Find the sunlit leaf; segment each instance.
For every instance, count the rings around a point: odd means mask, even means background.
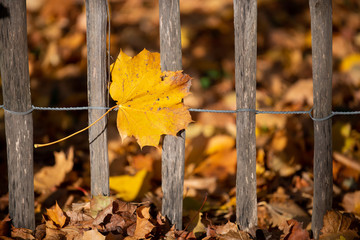
[[[147,170],[143,169],[133,176],[126,175],[116,176],[112,176],[109,180],[110,188],[116,191],[117,193],[117,197],[118,197],[126,201],[132,201],[136,199],[142,192],[149,188],[149,183],[147,178],[148,174]]]
[[[191,121],[191,117],[189,112],[182,102],[183,98],[187,95],[191,84],[191,78],[180,71],[173,72],[169,71],[162,72],[160,68],[160,53],[151,53],[145,49],[133,58],[128,56],[121,51],[115,63],[111,66],[112,72],[112,82],[110,88],[110,95],[116,101],[119,108],[117,119],[117,126],[120,134],[123,139],[129,136],[134,136],[142,148],[144,145],[157,146],[160,140],[160,136],[164,134],[175,135],[181,130],[186,128]]]

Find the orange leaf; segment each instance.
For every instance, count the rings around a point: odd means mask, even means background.
[[[63,227],[66,221],[66,216],[65,216],[63,211],[62,210],[58,205],[56,201],[56,203],[55,206],[49,209],[45,209],[48,211],[46,213],[50,220],[54,222],[57,225],[61,227]]]
[[[160,53],[151,53],[145,49],[135,57],[131,58],[121,51],[115,63],[111,66],[112,70],[112,83],[109,90],[112,98],[116,101],[119,108],[117,119],[117,126],[122,139],[128,136],[134,136],[141,147],[147,145],[154,146],[158,145],[162,134],[176,135],[180,130],[185,129],[191,121],[191,117],[189,112],[182,102],[183,98],[187,95],[191,84],[191,78],[187,75],[179,71],[174,72],[170,71],[161,72],[160,65]]]

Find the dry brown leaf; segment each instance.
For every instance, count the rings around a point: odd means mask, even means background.
[[[90,206],[90,211],[91,217],[96,218],[98,218],[96,217],[101,214],[98,214],[105,209],[111,208],[110,211],[112,211],[112,204],[115,200],[115,197],[101,196],[95,196],[91,199]]]
[[[323,227],[321,231],[320,239],[333,240],[339,239],[342,235],[347,240],[357,239],[360,237],[357,233],[360,223],[360,221],[356,219],[353,215],[346,213],[341,213],[335,210],[331,210],[326,213],[323,219],[324,223]]]
[[[53,223],[55,223],[55,225],[61,228],[65,225],[66,219],[66,217],[62,209],[58,206],[57,201],[55,205],[55,206],[49,209],[46,209],[46,214]]]
[[[44,239],[45,240],[61,240],[66,239],[66,233],[60,230],[61,229],[46,228],[46,235]]]
[[[284,237],[284,239],[291,240],[310,240],[309,232],[307,230],[303,229],[303,224],[293,219],[287,221],[288,226],[284,229],[284,235],[281,237]]]
[[[45,167],[35,174],[34,179],[34,189],[38,192],[42,192],[50,189],[59,185],[64,181],[66,174],[72,170],[73,166],[74,150],[72,146],[68,152],[67,157],[64,152],[54,152],[55,158],[55,166]]]
[[[92,220],[94,219],[90,217],[90,216],[81,211],[68,210],[67,212],[66,210],[66,215],[68,216],[70,220],[70,224],[73,224],[78,222],[82,222]]]
[[[73,239],[75,240],[80,239],[85,239],[83,238],[82,238],[83,232],[84,230],[78,226],[67,226],[59,230],[66,235],[66,239]]]
[[[87,239],[96,240],[105,240],[106,237],[100,233],[95,229],[90,230],[85,232],[84,233],[82,237],[81,240],[89,240]]]
[[[104,230],[106,231],[113,232],[120,232],[121,234],[122,230],[126,227],[126,223],[125,218],[119,215],[115,214],[116,215],[109,215],[110,217],[109,222],[105,224]]]
[[[185,239],[190,240],[196,240],[196,239],[195,235],[191,232],[188,232],[183,230],[179,231],[174,229],[176,228],[172,227],[165,235],[166,239],[169,240],[181,240]]]
[[[227,222],[225,225],[219,226],[212,226],[215,230],[215,231],[218,236],[215,235],[216,238],[220,240],[236,240],[241,239],[246,240],[250,240],[250,239],[249,235],[245,232],[239,230],[236,224],[231,222]]]
[[[137,216],[136,227],[135,231],[134,236],[135,237],[139,239],[146,238],[151,232],[154,228],[155,226],[150,220],[151,217],[149,212],[150,208],[151,207],[141,206],[136,210]]]
[[[14,228],[14,226],[11,230],[11,237],[15,239],[27,239],[29,240],[34,239],[36,238],[32,235],[33,233],[30,229],[20,228]]]
[[[136,209],[136,206],[131,204],[132,203],[123,202],[119,200],[115,200],[109,206],[99,213],[93,224],[99,226],[103,226],[103,230],[108,232],[111,231],[129,235],[133,235],[135,230],[136,219],[136,215],[134,213]]]
[[[288,202],[270,204],[265,202],[258,203],[259,213],[259,217],[262,216],[267,218],[267,220],[262,219],[258,220],[266,224],[271,224],[274,226],[278,226],[280,230],[282,230],[288,227],[287,221],[292,219],[296,219],[307,224],[310,220],[308,215],[296,204],[292,201],[286,201]]]
[[[232,231],[237,232],[238,230],[238,229],[237,225],[231,222],[228,222],[224,225],[220,226],[216,226],[216,233],[222,235],[223,235],[229,232],[230,231]]]

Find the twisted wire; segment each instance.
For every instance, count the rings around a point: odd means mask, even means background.
[[[255,112],[255,114],[281,114],[285,115],[294,114],[307,114],[314,121],[324,121],[329,119],[337,115],[360,115],[360,111],[332,111],[330,115],[322,118],[317,118],[313,117],[312,113],[313,107],[309,110],[305,111],[277,111],[259,110],[247,108],[234,110],[223,110],[205,109],[201,109],[189,108],[188,110],[192,112],[198,112],[221,113],[227,113],[250,112]],[[13,111],[5,108],[4,105],[0,105],[0,108],[9,113],[19,115],[26,115],[31,113],[35,110],[46,111],[70,111],[93,110],[108,110],[111,108],[109,107],[86,106],[80,107],[40,107],[32,105],[30,109],[26,111],[22,112]],[[117,112],[118,107],[112,110]]]

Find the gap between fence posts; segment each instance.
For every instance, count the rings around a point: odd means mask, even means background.
[[[314,118],[323,118],[331,114],[332,110],[332,19],[332,0],[309,0],[311,19],[312,49],[313,79],[314,111]],[[327,211],[332,208],[333,179],[332,174],[332,118],[322,121],[314,121],[314,193],[312,219],[312,228],[315,240],[319,238],[320,231],[323,225],[323,218]]]
[[[182,229],[183,195],[184,173],[185,151],[185,131],[183,131],[176,136],[166,135],[163,142],[162,161],[162,189],[163,193],[162,208],[162,214],[168,217],[172,224],[175,224],[177,229]],[[170,71],[182,70],[182,64],[181,40],[180,21],[180,11],[179,0],[159,0],[159,8],[160,40],[161,71],[169,70]]]
[[[106,58],[106,40],[107,18],[107,5],[106,0],[101,1],[97,0],[86,0],[87,39],[87,66],[88,106],[107,106],[107,70],[108,68]],[[92,196],[101,195],[109,196],[109,167],[107,141],[107,117],[103,117],[99,122],[89,129],[89,145],[91,173],[91,192]],[[89,109],[88,119],[90,124],[95,121],[105,113],[106,109]]]
[[[248,109],[255,109],[256,105],[256,69],[257,47],[257,0],[234,0],[234,18],[235,52],[235,77],[236,105],[237,109],[247,108]],[[256,144],[255,127],[256,116],[255,111],[248,111],[246,112],[237,112],[236,117],[236,126],[237,130],[236,137],[237,163],[236,186],[236,215],[237,223],[242,230],[247,230],[257,225],[257,206],[256,183]]]
[[[23,0],[1,0],[2,8],[0,19],[0,47],[1,51],[0,58],[0,65],[4,106],[11,111],[5,111],[5,129],[7,149],[8,176],[9,196],[9,213],[13,225],[18,228],[27,228],[33,230],[35,229],[34,200],[33,159],[33,121],[31,113],[23,115],[13,113],[15,112],[25,112],[31,109],[30,80],[29,75],[27,37],[26,10],[26,2]]]

